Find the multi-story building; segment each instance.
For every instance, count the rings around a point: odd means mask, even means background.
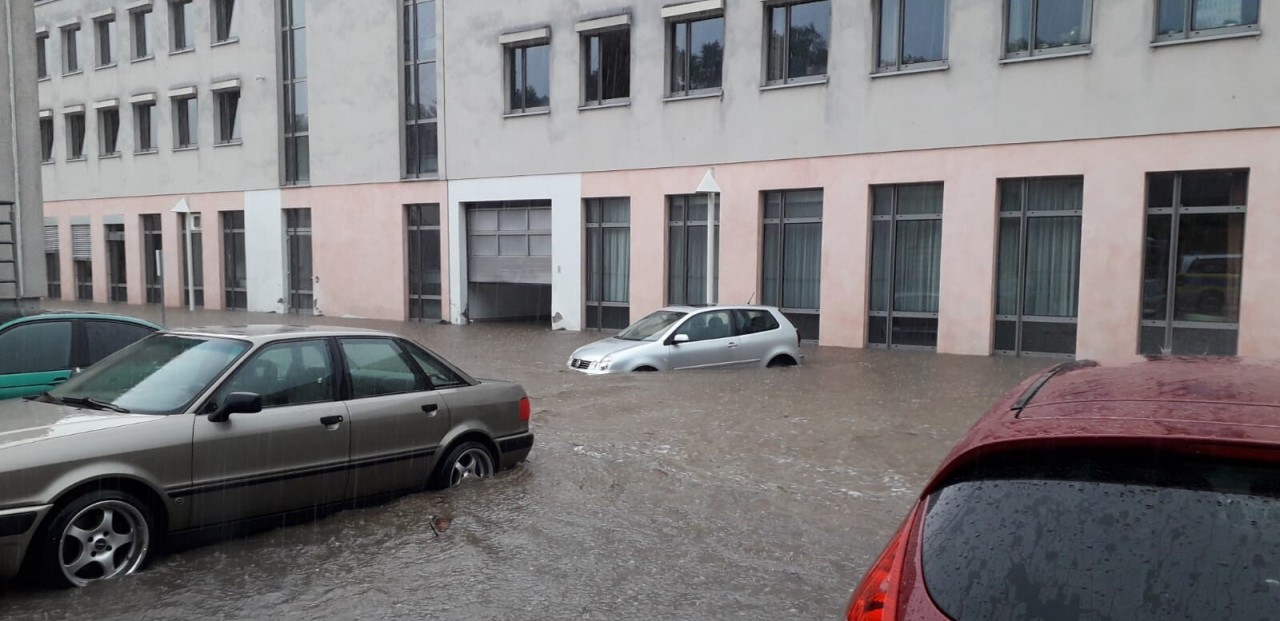
[[[1280,349],[1280,325],[1268,303],[1280,282],[1274,241],[1280,233],[1280,84],[1268,78],[1280,41],[1262,32],[1280,28],[1280,13],[1260,10],[1260,0],[726,0],[432,1],[48,0],[37,4],[37,38],[49,77],[40,90],[42,128],[54,135],[44,168],[47,213],[57,228],[62,295],[104,301],[196,303],[210,307],[461,322],[526,316],[568,330],[620,326],[666,303],[758,302],[781,306],[809,338],[828,345],[935,349],[942,353],[1106,356],[1156,352],[1268,354]]]
[[[0,312],[20,306],[34,305],[46,293],[41,221],[42,205],[38,155],[39,138],[35,124],[28,121],[34,117],[37,107],[34,53],[28,34],[33,30],[34,14],[31,3],[20,0],[0,0]]]

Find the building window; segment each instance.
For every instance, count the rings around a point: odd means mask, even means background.
[[[171,46],[170,53],[174,53],[193,49],[194,43],[194,23],[189,12],[192,0],[170,0],[169,5],[171,40]]]
[[[81,112],[64,114],[64,118],[66,127],[67,141],[67,160],[79,160],[85,158],[84,149],[86,128],[85,119],[85,114]]]
[[[49,77],[48,64],[48,41],[49,37],[47,33],[38,33],[36,40],[37,79],[44,79]]]
[[[241,130],[240,117],[238,113],[240,97],[240,90],[238,88],[218,91],[214,94],[217,117],[217,143],[222,144],[237,143],[241,141]]]
[[[768,24],[766,64],[766,84],[778,84],[815,80],[826,76],[830,35],[830,1],[824,0],[813,2],[765,5]]]
[[[442,320],[442,286],[440,209],[438,204],[406,204],[407,217],[409,310],[408,315],[411,320]]]
[[[1255,32],[1259,30],[1258,16],[1260,4],[1259,0],[1157,0],[1158,5],[1155,41],[1175,40],[1237,33]]]
[[[116,21],[113,15],[95,20],[96,50],[97,56],[96,60],[98,68],[116,65]]]
[[[80,30],[79,24],[75,24],[61,28],[63,56],[63,75],[75,73],[81,71],[78,45]]]
[[[937,344],[942,227],[943,185],[939,183],[873,186],[872,245],[868,333],[868,345],[875,347],[936,348]]]
[[[1026,354],[1074,355],[1076,347],[1083,184],[1082,177],[1065,178],[1017,179],[1000,181],[1000,194],[994,349],[997,353],[1017,355]]]
[[[668,51],[669,73],[668,95],[674,97],[719,91],[722,86],[722,79],[724,48],[724,15],[697,19],[671,22],[668,26]]]
[[[405,0],[403,7],[404,30],[403,81],[405,109],[405,132],[404,136],[405,162],[404,176],[408,178],[437,175],[439,167],[438,154],[436,59],[436,5],[434,0]]]
[[[213,21],[214,43],[230,42],[238,39],[238,17],[235,0],[214,0],[212,9]]]
[[[71,228],[76,300],[93,301],[93,279],[90,224],[73,224]]]
[[[893,72],[912,69],[945,66],[947,58],[946,48],[948,0],[879,0],[877,15],[877,72]]]
[[[40,118],[39,122],[41,141],[41,161],[45,163],[53,162],[54,134],[53,117],[47,117],[45,118]]]
[[[703,305],[716,303],[718,283],[718,254],[712,250],[719,248],[719,206],[715,205],[713,209],[708,208],[709,200],[707,194],[673,195],[668,197],[668,256],[667,303],[674,305]],[[707,277],[709,269],[711,274],[710,283]]]
[[[151,7],[148,5],[131,11],[130,16],[132,32],[132,51],[134,60],[144,59],[152,56],[151,41]]]
[[[630,206],[628,198],[606,198],[585,200],[586,278],[586,328],[591,329],[624,329],[630,324],[629,296],[630,250]]]
[[[593,106],[628,102],[630,87],[630,32],[629,27],[615,29],[586,33],[581,36],[583,76],[583,106]]]
[[[118,144],[118,139],[120,124],[119,109],[116,107],[100,108],[97,113],[99,137],[100,157],[119,155]]]
[[[1014,58],[1062,53],[1087,48],[1091,41],[1092,0],[1007,0],[1006,17],[1005,58]]]
[[[294,185],[309,181],[309,114],[307,80],[306,0],[280,0],[282,26],[281,43],[283,74],[283,101],[284,185]]]
[[[154,152],[157,148],[157,141],[158,121],[155,112],[155,101],[137,103],[133,105],[135,132],[135,152],[140,153]]]
[[[779,307],[798,329],[801,337],[806,340],[817,340],[819,336],[823,190],[766,191],[764,201],[761,301],[767,305]]]
[[[58,224],[45,224],[44,229],[44,242],[47,288],[47,298],[52,299],[61,299],[61,271],[59,251],[60,244]]]
[[[1143,354],[1205,355],[1236,355],[1237,348],[1248,170],[1159,173],[1148,174],[1146,235],[1140,349]]]
[[[247,309],[247,278],[245,236],[245,211],[228,211],[221,213],[223,242],[224,304],[225,309]]]
[[[161,214],[146,214],[141,216],[143,250],[144,254],[144,284],[146,304],[163,304],[163,282],[162,278],[163,266],[162,252],[163,248],[162,219]]]
[[[123,224],[107,224],[104,228],[106,248],[106,258],[108,281],[108,301],[113,302],[127,302],[127,269],[125,255],[125,236]]]
[[[312,244],[312,225],[311,210],[307,208],[285,208],[285,244],[288,261],[287,281],[288,285],[288,309],[290,313],[313,314],[315,310]]]
[[[200,213],[187,213],[180,215],[180,270],[179,277],[182,283],[182,295],[183,305],[189,307],[204,307],[204,293],[203,284],[204,280],[202,231]],[[190,252],[188,252],[188,238],[190,242]],[[190,257],[190,267],[188,267],[188,257]],[[194,303],[191,301],[194,294]]]
[[[196,147],[198,143],[198,101],[195,95],[173,98],[173,111],[174,145],[175,149]]]
[[[514,114],[549,110],[550,66],[549,54],[550,48],[548,41],[532,45],[510,46],[506,50],[508,95],[507,102],[507,113]]]

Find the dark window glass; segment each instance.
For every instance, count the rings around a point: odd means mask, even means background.
[[[893,186],[877,186],[872,189],[873,208],[869,318],[885,318],[885,325],[869,325],[868,342],[873,345],[935,347],[936,341],[939,304],[943,184],[909,184]]]
[[[139,59],[151,56],[150,41],[150,31],[151,11],[149,7],[148,8],[136,9],[131,12],[132,31],[133,51],[133,59]]]
[[[390,339],[342,339],[340,343],[351,376],[352,398],[360,398],[427,390],[424,379],[413,371],[399,346]]]
[[[262,395],[264,408],[330,401],[334,400],[334,383],[328,347],[322,339],[279,343],[266,346],[257,353],[237,371],[232,378],[219,389],[214,402],[220,402],[230,392],[246,392]]]
[[[433,388],[438,389],[470,385],[463,378],[436,357],[413,344],[407,344],[406,347],[413,358],[432,383]]]
[[[880,70],[891,71],[927,63],[938,63],[946,60],[946,36],[948,0],[881,0],[879,13],[878,66]]]
[[[161,275],[162,259],[160,255],[163,245],[163,237],[161,227],[161,216],[157,214],[142,215],[144,264],[145,268],[144,278],[145,282],[146,300],[148,304],[162,304],[162,297],[163,285]]]
[[[247,309],[247,272],[245,260],[245,228],[243,211],[222,212],[223,224],[224,297],[224,306],[229,309]]]
[[[508,72],[508,82],[511,90],[508,97],[508,112],[521,112],[549,107],[549,43],[530,46],[509,48],[507,52]]]
[[[224,42],[236,38],[238,34],[236,7],[235,0],[215,0],[213,8],[214,14],[214,42]]]
[[[82,159],[84,156],[84,147],[86,127],[85,126],[85,115],[82,113],[64,115],[67,127],[68,149],[67,159]]]
[[[65,370],[70,368],[71,334],[71,321],[43,321],[14,326],[0,335],[0,374],[28,373]]]
[[[439,167],[438,157],[437,114],[436,35],[435,2],[431,0],[406,0],[403,9],[404,48],[403,77],[404,115],[404,177],[417,177],[437,174]]]
[[[37,35],[37,45],[36,49],[37,55],[37,77],[41,79],[49,77],[48,64],[48,34]]]
[[[690,342],[695,342],[733,337],[734,327],[734,319],[731,311],[724,311],[711,311],[693,315],[678,328],[674,335],[687,335]]]
[[[215,94],[218,116],[218,143],[230,143],[240,141],[241,135],[240,117],[238,113],[240,98],[240,92],[238,89],[222,91]]]
[[[84,321],[87,358],[85,365],[93,365],[104,358],[145,337],[153,331],[149,328],[138,325],[119,322],[105,321]]]
[[[708,200],[706,195],[676,195],[668,197],[668,304],[702,305],[709,303],[707,274],[708,262]],[[711,291],[715,290],[718,283],[719,262],[717,257],[711,277]],[[719,221],[718,214],[711,222],[712,241],[718,240]]]
[[[80,64],[78,44],[79,34],[80,30],[78,26],[62,29],[63,56],[63,65],[64,73],[73,73],[81,70]]]
[[[736,333],[743,335],[755,334],[775,330],[780,326],[773,314],[767,311],[755,310],[735,310],[734,315],[736,323]]]
[[[98,19],[95,24],[97,55],[97,63],[99,67],[111,65],[116,62],[115,55],[116,23],[114,18]]]
[[[818,339],[817,331],[807,331],[806,326],[817,327],[816,316],[820,307],[821,272],[822,214],[823,191],[819,190],[795,190],[780,192],[766,192],[764,196],[765,205],[761,299],[764,304],[784,308],[805,340]],[[792,316],[814,314],[814,322],[799,321]]]
[[[120,121],[118,108],[100,109],[98,118],[99,126],[101,155],[113,155],[118,154],[118,142]]]
[[[629,322],[629,313],[617,309],[629,309],[631,251],[630,238],[630,201],[626,197],[585,200],[586,276],[586,299],[587,327],[594,329],[625,329]]]
[[[442,318],[442,278],[439,204],[416,204],[407,206],[408,232],[409,319],[437,320]]]
[[[584,103],[588,105],[605,103],[628,98],[630,90],[630,30],[625,28],[584,35],[582,40],[586,57],[584,65]]]
[[[170,0],[169,8],[170,12],[170,22],[172,34],[171,40],[173,46],[172,51],[179,51],[189,49],[194,45],[194,24],[189,15],[190,0]]]
[[[1217,34],[1223,31],[1256,30],[1258,25],[1259,0],[1159,0],[1156,34],[1160,39],[1174,39]]]
[[[54,135],[53,118],[43,118],[38,122],[40,123],[41,145],[41,158],[42,162],[49,162],[53,161]]]
[[[825,75],[827,71],[830,30],[830,2],[826,0],[771,6],[766,9],[770,32],[766,57],[766,79],[771,83]]]
[[[722,79],[724,32],[724,17],[715,17],[687,22],[676,22],[671,25],[672,33],[670,95],[686,94],[696,91],[720,88]]]
[[[1074,451],[1055,450],[983,460],[928,497],[922,544],[923,581],[934,604],[956,621],[1071,618],[1101,621],[1264,619],[1277,606],[1272,559],[1280,557],[1280,530],[1274,517],[1280,509],[1275,465],[1210,459],[1180,454],[1130,450],[1122,454],[1094,449]]]
[[[173,104],[174,114],[175,148],[184,148],[196,146],[198,139],[198,121],[197,100],[194,96],[180,99],[176,99]]]

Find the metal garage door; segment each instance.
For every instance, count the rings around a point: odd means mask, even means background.
[[[544,201],[512,201],[469,204],[467,209],[468,227],[469,281],[477,283],[551,284],[552,267],[551,256],[551,202]]]

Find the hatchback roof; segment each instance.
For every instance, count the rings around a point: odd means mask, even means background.
[[[930,486],[934,487],[945,474],[972,457],[1001,450],[1087,443],[1165,444],[1195,444],[1201,442],[1264,445],[1280,450],[1280,362],[1229,358],[1152,358],[1106,363],[1087,361],[1067,363],[1028,379],[1007,394],[977,422],[949,454]]]
[[[305,326],[276,324],[250,324],[240,325],[174,328],[167,331],[169,333],[244,339],[256,341],[268,341],[303,335],[319,337],[342,336],[370,336],[374,335],[397,336],[387,332],[367,329],[316,325]]]
[[[12,324],[21,323],[55,317],[63,319],[107,319],[117,321],[122,321],[150,327],[154,329],[162,329],[159,325],[147,320],[131,316],[97,311],[32,309],[15,312],[11,311],[0,312],[0,328]]]

